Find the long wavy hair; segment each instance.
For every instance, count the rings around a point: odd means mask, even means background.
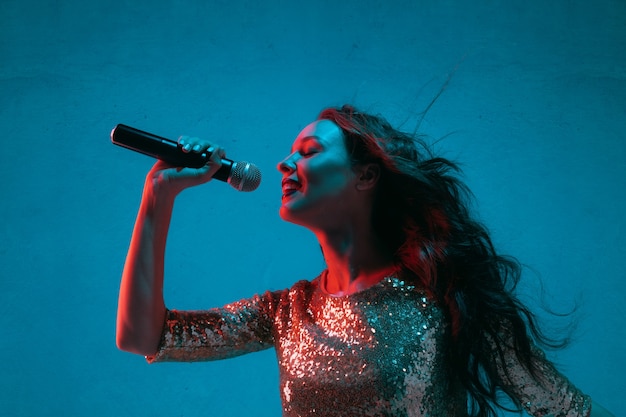
[[[543,346],[560,347],[566,343],[553,340],[542,332],[533,313],[515,296],[514,291],[520,279],[522,267],[515,258],[498,254],[485,227],[471,216],[469,206],[472,196],[468,188],[459,178],[460,170],[456,163],[435,155],[422,135],[404,133],[394,128],[382,117],[362,112],[346,104],[339,108],[327,108],[317,118],[333,121],[342,129],[346,146],[353,164],[376,162],[382,167],[372,219],[374,230],[394,255],[397,266],[412,277],[443,306],[451,326],[450,377],[462,383],[468,392],[470,416],[496,416],[496,408],[507,409],[498,393],[503,391],[520,410],[520,405],[498,378],[494,355],[498,355],[503,364],[505,351],[513,349],[518,359],[537,382],[542,383],[535,360],[541,353],[532,347],[535,342]]]

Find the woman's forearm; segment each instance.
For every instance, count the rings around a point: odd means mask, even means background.
[[[166,240],[172,213],[174,200],[168,197],[158,197],[148,183],[145,188],[132,236],[123,272],[119,295],[116,338],[117,346],[123,350],[143,355],[150,355],[156,352],[162,331],[165,313],[165,304],[163,298],[163,285],[164,259]]]

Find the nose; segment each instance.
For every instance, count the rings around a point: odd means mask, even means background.
[[[296,169],[295,161],[294,160],[293,155],[290,155],[284,159],[280,162],[278,163],[277,167],[278,171],[284,174],[288,174],[292,173],[297,170]]]

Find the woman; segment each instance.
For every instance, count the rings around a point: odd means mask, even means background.
[[[298,282],[289,290],[270,292],[217,309],[194,312],[166,310],[162,296],[164,247],[174,200],[183,189],[209,181],[220,165],[224,150],[198,138],[181,137],[179,142],[185,152],[212,152],[211,160],[201,169],[175,169],[158,161],[148,176],[124,271],[119,301],[117,344],[121,349],[147,356],[149,362],[171,360],[193,361],[225,358],[272,347],[277,348],[283,416],[493,416],[502,406],[496,393],[503,392],[532,415],[596,416],[611,415],[584,395],[553,367],[533,342],[548,343],[529,312],[512,294],[521,269],[515,260],[497,255],[485,229],[471,218],[466,203],[467,189],[453,174],[458,168],[450,161],[433,156],[421,141],[393,128],[383,119],[346,106],[326,110],[297,136],[290,153],[277,167],[283,175],[280,217],[313,230],[319,241],[328,267],[315,280]]]

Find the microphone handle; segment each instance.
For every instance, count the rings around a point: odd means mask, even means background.
[[[165,138],[122,124],[118,124],[111,132],[111,140],[113,144],[150,156],[168,163],[174,166],[181,167],[199,168],[205,165],[209,159],[210,154],[206,152],[200,153],[191,152],[186,154],[176,141]],[[214,174],[213,178],[221,181],[228,182],[234,162],[225,158],[221,160],[222,165],[220,169]]]

